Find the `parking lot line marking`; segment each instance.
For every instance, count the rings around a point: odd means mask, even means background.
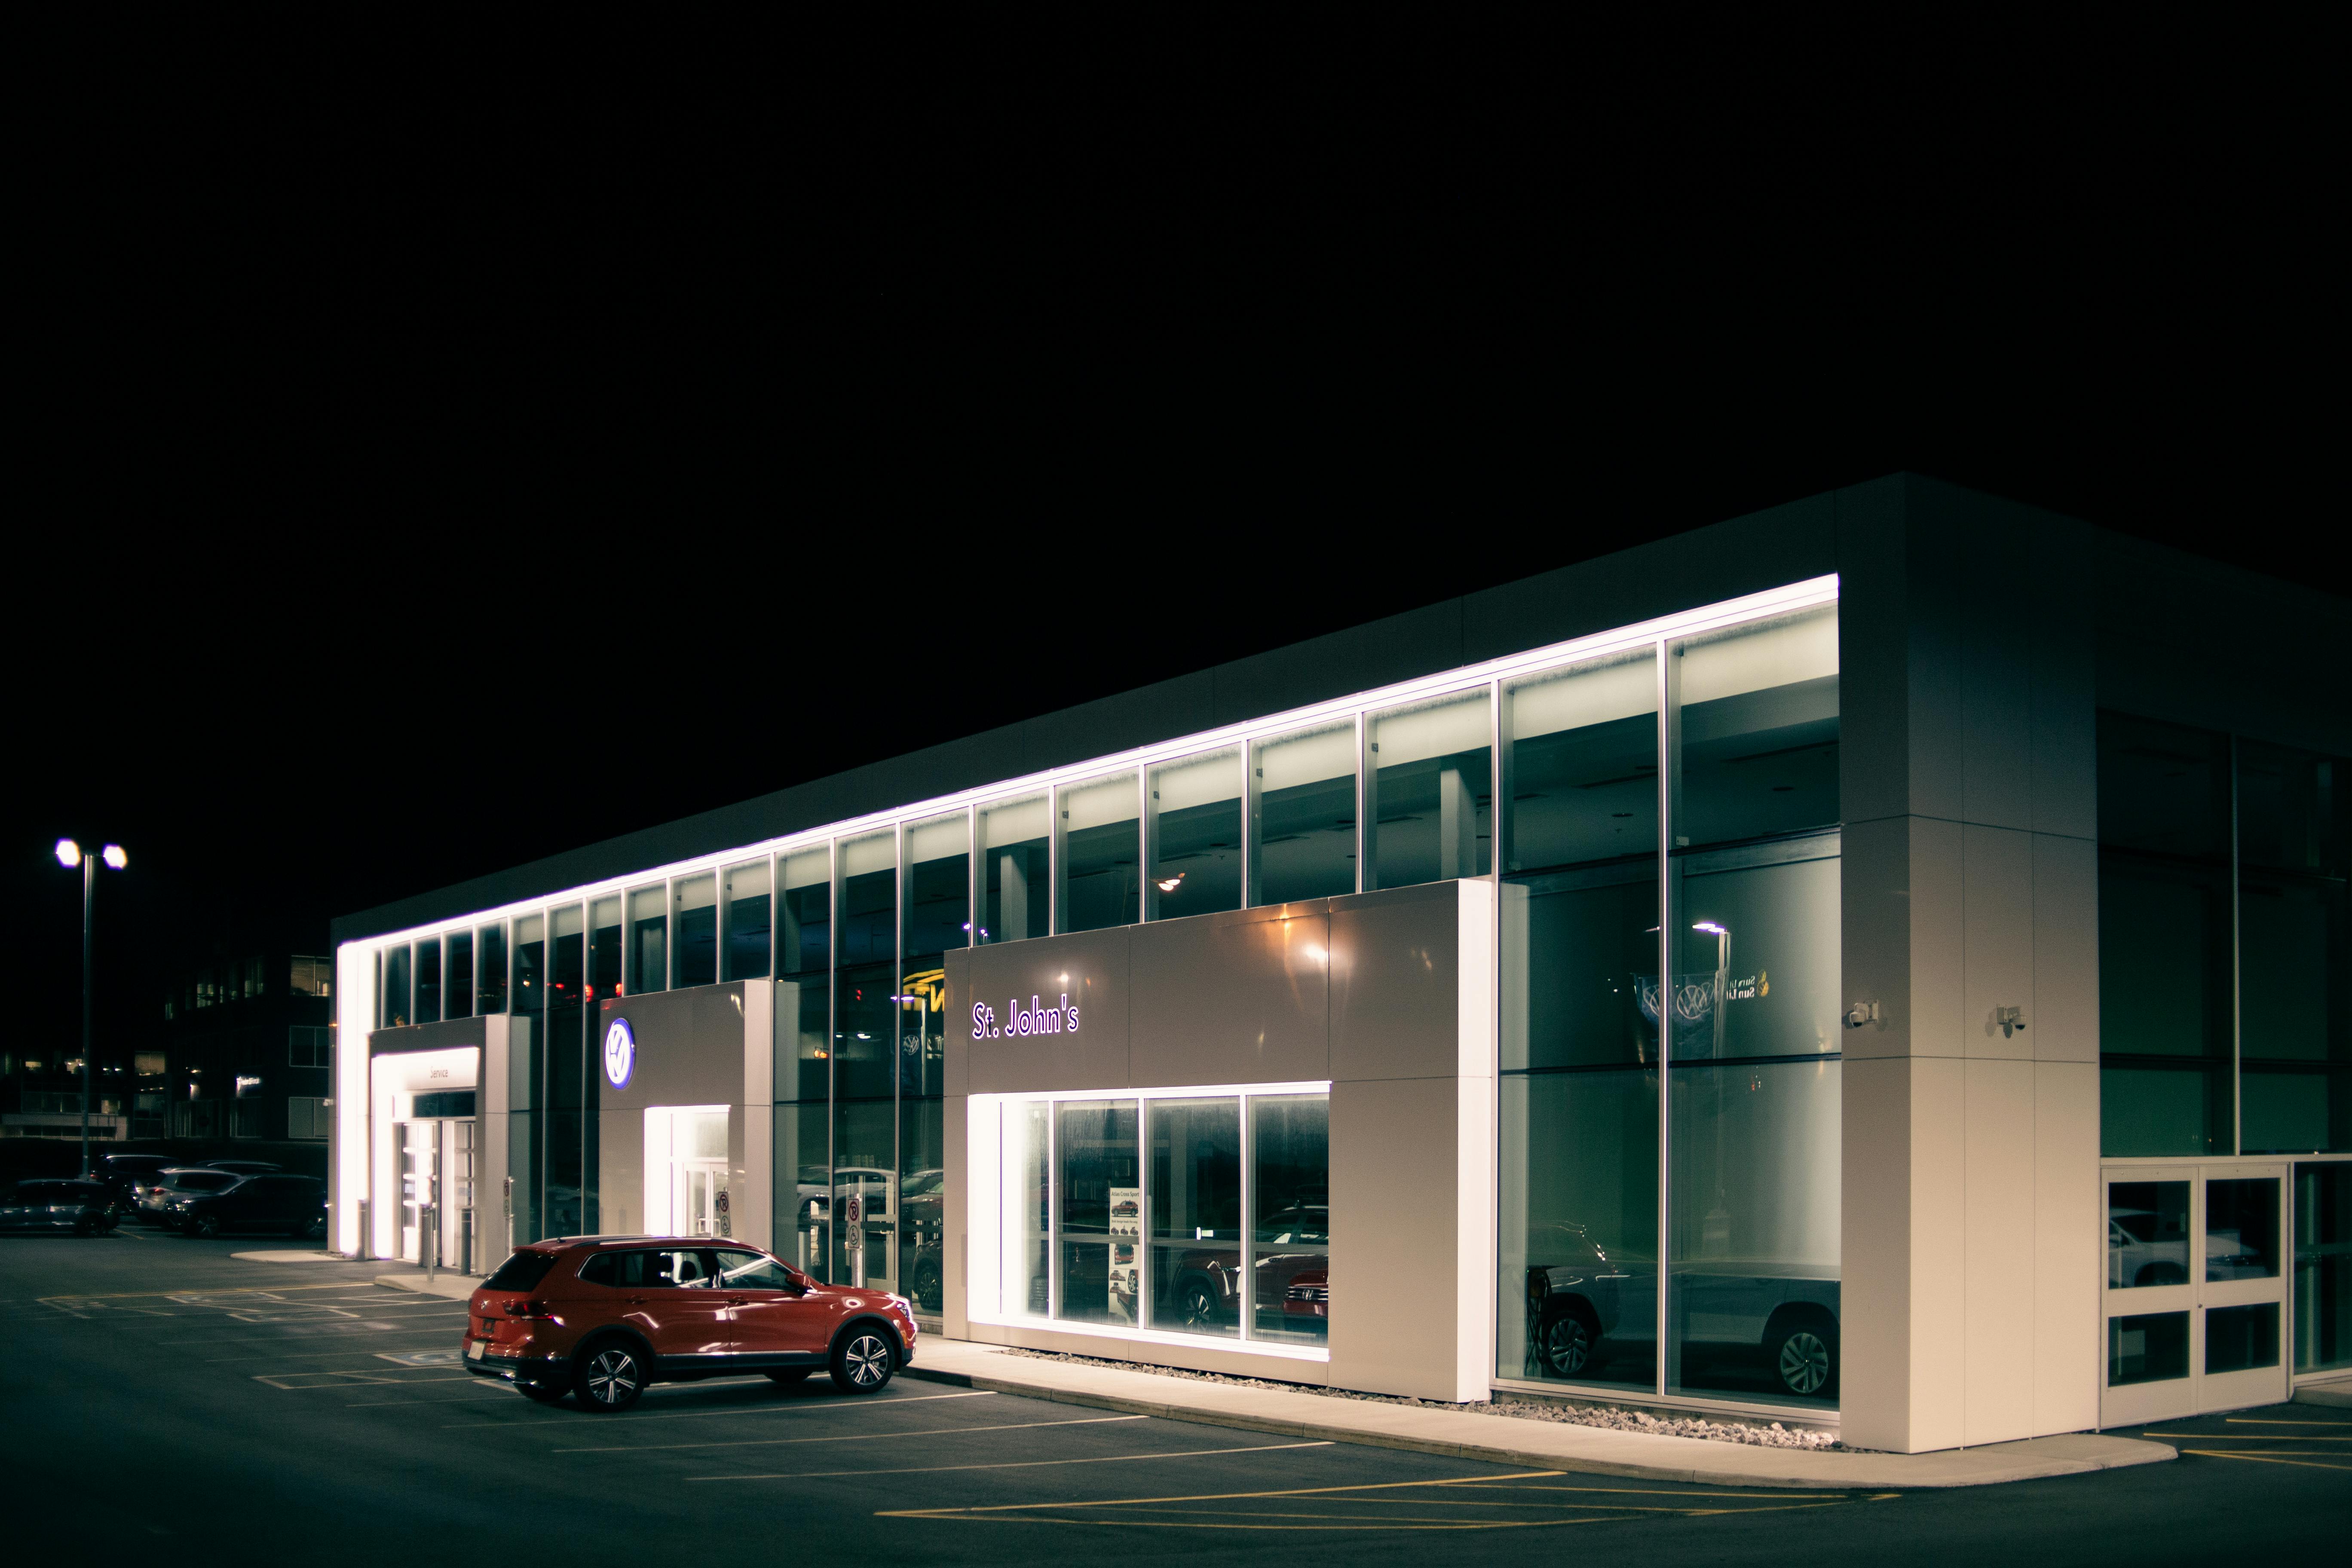
[[[2231,1416],[2224,1418],[2230,1424],[2244,1424],[2272,1426],[2352,1426],[2352,1421],[2336,1420],[2302,1421],[2271,1418],[2252,1418]]]
[[[2352,1436],[2336,1436],[2239,1434],[2200,1434],[2147,1432],[2143,1436],[2154,1437],[2215,1440],[2220,1439],[2234,1442],[2299,1442],[2309,1441],[2330,1442],[2352,1442]]]
[[[1036,1461],[999,1462],[988,1464],[928,1467],[878,1470],[866,1469],[828,1472],[799,1472],[750,1475],[688,1477],[688,1481],[711,1481],[818,1479],[860,1476],[886,1476],[956,1471],[1046,1467],[1250,1453],[1337,1446],[1330,1440],[1249,1447]]]
[[[2315,1463],[2308,1459],[2284,1457],[2280,1455],[2215,1450],[2183,1449],[2180,1452],[2208,1457],[2223,1458],[2341,1471],[2352,1471],[2352,1465]]]
[[[453,1405],[476,1401],[483,1397],[503,1398],[508,1391],[502,1385],[481,1388],[464,1399],[444,1397],[423,1401],[400,1400],[362,1402],[348,1404],[343,1407],[347,1409],[379,1407],[396,1405]]]
[[[612,1425],[734,1415],[764,1415],[784,1414],[827,1414],[850,1410],[887,1408],[915,1403],[995,1396],[995,1391],[972,1391],[961,1393],[891,1398],[877,1402],[838,1402],[821,1405],[794,1405],[774,1404],[736,1409],[691,1411],[614,1417]],[[517,1412],[523,1419],[503,1425],[537,1425],[527,1421],[528,1412]],[[450,1423],[446,1428],[480,1426],[482,1423]]]
[[[331,1352],[266,1354],[220,1358],[208,1358],[201,1364],[224,1364],[257,1362],[275,1362],[298,1359],[329,1359],[340,1356],[366,1357],[383,1352],[373,1351],[371,1347],[380,1344],[381,1341],[370,1340],[364,1347],[360,1346]],[[444,1337],[436,1334],[435,1340]]]
[[[910,1436],[1030,1429],[1073,1425],[1113,1424],[1150,1419],[1141,1414],[1116,1416],[884,1433],[842,1435],[700,1443],[559,1448],[548,1452],[558,1455],[593,1453],[672,1451],[758,1446],[783,1446],[803,1444],[893,1440]]]
[[[1492,1484],[1503,1481],[1552,1479],[1563,1476],[1566,1472],[1544,1470],[1485,1477],[1443,1478],[1405,1482],[1369,1483],[1330,1487],[1284,1489],[1260,1491],[1111,1500],[1071,1504],[1019,1504],[988,1505],[961,1509],[922,1509],[881,1512],[876,1517],[910,1517],[990,1513],[1044,1507],[1100,1507],[1139,1506],[1180,1502],[1238,1500],[1394,1489],[1406,1488]]]

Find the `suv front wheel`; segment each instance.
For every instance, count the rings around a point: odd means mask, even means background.
[[[831,1377],[843,1393],[864,1394],[877,1392],[889,1382],[895,1370],[895,1349],[881,1331],[867,1325],[852,1329],[837,1342],[832,1357]]]

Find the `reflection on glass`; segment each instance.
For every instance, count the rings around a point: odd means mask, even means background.
[[[1051,1310],[1049,1264],[1050,1141],[1049,1105],[1044,1101],[1009,1101],[1003,1106],[1002,1213],[1003,1217],[1003,1310],[1008,1313],[1045,1317]]]
[[[1136,774],[1126,772],[1102,779],[1066,786],[1060,791],[1061,868],[1060,930],[1067,933],[1133,923],[1139,918],[1140,891],[1139,859],[1140,847]]]
[[[2189,1212],[2190,1184],[2185,1181],[2114,1182],[2108,1184],[2107,1259],[2106,1282],[2108,1289],[2133,1289],[2183,1284],[2189,1280]]]
[[[1837,1391],[1840,1299],[1840,1064],[1837,1060],[1761,1062],[1732,1058],[1673,1062],[1670,1325],[1674,1336],[1669,1390],[1831,1403]]]
[[[776,1251],[803,1271],[822,1280],[828,1279],[826,1233],[829,1222],[830,1163],[828,1110],[821,1099],[814,1104],[779,1104],[774,1107],[772,1178]]]
[[[822,973],[830,964],[832,885],[832,858],[830,846],[822,845],[783,857],[780,863],[782,885],[777,942],[777,972],[780,976]]]
[[[591,904],[588,982],[595,996],[610,996],[621,989],[623,955],[622,898],[616,894],[593,900]]]
[[[1253,743],[1255,885],[1247,900],[1253,905],[1276,904],[1355,892],[1356,733],[1353,722],[1341,722]]]
[[[659,883],[633,889],[629,894],[629,959],[625,984],[631,995],[665,990],[668,984],[667,933],[667,889]]]
[[[484,1016],[503,1013],[507,1008],[508,979],[505,927],[501,922],[478,928],[477,934],[479,960],[478,970],[478,1011]]]
[[[2175,1312],[2114,1317],[2108,1320],[2108,1386],[2118,1386],[2185,1378],[2189,1373],[2189,1313]]]
[[[594,1228],[591,1178],[595,1169],[590,1080],[585,1058],[585,920],[583,906],[572,903],[551,910],[546,1016],[548,1110],[545,1124],[545,1219],[554,1235],[583,1235]]]
[[[1247,1261],[1252,1338],[1320,1343],[1328,1339],[1329,1303],[1328,1099],[1327,1095],[1254,1096],[1249,1102],[1252,1210]]]
[[[941,1100],[901,1100],[898,1150],[898,1257],[902,1289],[921,1313],[938,1315],[943,1305],[943,1209],[944,1189],[943,1108]]]
[[[1150,1147],[1150,1326],[1174,1331],[1235,1337],[1240,1333],[1241,1226],[1239,1100],[1234,1098],[1157,1100],[1148,1102]]]
[[[976,938],[982,943],[1027,939],[1047,935],[1050,909],[1050,822],[1047,797],[1039,795],[983,807],[978,812],[982,863],[983,903]]]
[[[2207,1181],[2206,1186],[2205,1240],[2205,1278],[2209,1281],[2273,1278],[2279,1274],[2279,1183],[2273,1178]]]
[[[1063,1102],[1056,1107],[1057,1198],[1060,1243],[1060,1291],[1056,1316],[1065,1320],[1131,1325],[1139,1321],[1141,1221],[1135,1100]]]
[[[896,1112],[887,1097],[876,1100],[836,1100],[834,1137],[832,1279],[837,1283],[887,1289],[897,1288],[892,1256],[896,1227]]]
[[[1839,1014],[1841,884],[1835,838],[1774,847],[1772,862],[1756,865],[1752,851],[1681,856],[1674,863],[1678,879],[1672,1054],[1677,1062],[1704,1058],[1794,1056],[1836,1052],[1841,1048]],[[1659,1005],[1654,976],[1644,976],[1642,1001],[1645,1016],[1655,1018]],[[1801,852],[1822,857],[1800,860],[1778,858]]]
[[[2273,1367],[2279,1364],[2279,1308],[2275,1301],[2206,1310],[2204,1371],[2210,1374]]]
[[[534,914],[517,918],[514,922],[513,991],[510,1007],[515,1014],[536,1015],[545,1006],[543,916]]]
[[[1490,868],[1492,840],[1492,721],[1489,694],[1483,690],[1373,715],[1367,742],[1372,771],[1373,832],[1366,836],[1371,858],[1368,887],[1389,888],[1484,874]]]
[[[423,940],[415,944],[416,982],[415,1023],[437,1022],[441,1016],[440,1004],[441,945],[439,938]]]
[[[1506,1075],[1499,1085],[1504,1169],[1498,1375],[1653,1387],[1655,1381],[1658,1124],[1654,1065],[1623,1069]]]
[[[1549,673],[1507,687],[1511,742],[1511,792],[1507,826],[1509,871],[1655,854],[1657,838],[1657,697],[1655,656],[1647,649],[1612,660]]]
[[[445,990],[446,1016],[453,1018],[470,1016],[474,994],[473,938],[470,931],[448,933],[446,940],[447,971]]]
[[[2352,789],[2344,788],[2347,760],[2240,740],[2237,746],[2240,864],[2238,952],[2240,962],[2242,1152],[2352,1151],[2352,1010],[2346,1006],[2346,987],[2352,983],[2352,906],[2347,906],[2347,839],[2352,839]]]
[[[730,981],[766,977],[770,972],[771,907],[769,862],[765,858],[727,868],[724,874],[725,949],[724,978]]]
[[[1840,819],[1838,785],[1839,696],[1837,612],[1831,606],[1675,645],[1676,687],[1675,811],[1676,847],[1737,842],[1835,825]]]
[[[706,873],[673,882],[673,923],[675,934],[673,973],[675,985],[680,988],[712,984],[717,980],[718,949],[717,892],[715,874]]]
[[[2352,1366],[2352,1162],[2298,1163],[2294,1168],[2294,1244],[2292,1293],[2295,1369],[2299,1373]]]
[[[948,950],[969,946],[969,825],[964,812],[910,826],[907,834],[908,894],[904,950],[908,958],[934,958]]]
[[[1154,768],[1150,773],[1151,860],[1145,889],[1147,917],[1154,921],[1241,908],[1242,770],[1239,751],[1230,749]]]
[[[2108,1155],[2231,1153],[2233,1142],[2229,742],[2225,736],[2103,712],[2098,716],[2099,937],[2102,1151]]]
[[[896,924],[897,843],[894,830],[839,842],[836,847],[839,947],[835,968],[833,1026],[834,1090],[836,1100],[891,1097],[897,1072],[901,1005],[897,1002]]]

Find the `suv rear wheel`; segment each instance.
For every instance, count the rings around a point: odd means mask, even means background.
[[[592,1346],[581,1360],[573,1383],[578,1403],[585,1409],[598,1413],[617,1413],[636,1403],[647,1380],[647,1369],[641,1354],[625,1342],[612,1340]]]
[[[831,1376],[837,1387],[845,1393],[863,1394],[877,1392],[889,1382],[895,1370],[895,1348],[878,1329],[867,1325],[853,1328],[837,1342],[832,1357]]]

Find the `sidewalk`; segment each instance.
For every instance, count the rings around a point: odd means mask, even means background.
[[[1664,1480],[1759,1487],[1879,1489],[1960,1487],[2077,1474],[2175,1458],[2175,1449],[2160,1443],[2088,1434],[2069,1435],[1920,1455],[1808,1451],[1614,1431],[1450,1410],[1338,1399],[1318,1394],[1246,1388],[1164,1375],[1006,1355],[998,1347],[926,1337],[905,1375],[949,1384],[1262,1432],[1415,1450],[1508,1465]]]
[[[1961,1487],[2078,1474],[2172,1459],[2177,1451],[2163,1443],[2088,1434],[2062,1436],[1919,1455],[1808,1451],[1593,1428],[1444,1409],[1339,1399],[1313,1394],[1248,1388],[1153,1373],[1008,1355],[999,1347],[925,1335],[905,1375],[920,1380],[1254,1431],[1427,1452],[1507,1465],[1662,1480],[1753,1487],[1882,1489]],[[429,1285],[421,1268],[389,1263],[374,1279],[380,1284],[465,1300],[480,1280],[444,1269]]]
[[[2352,1407],[2352,1378],[2343,1378],[2313,1384],[2306,1384],[2295,1390],[2292,1397],[2294,1402],[2331,1407]]]

